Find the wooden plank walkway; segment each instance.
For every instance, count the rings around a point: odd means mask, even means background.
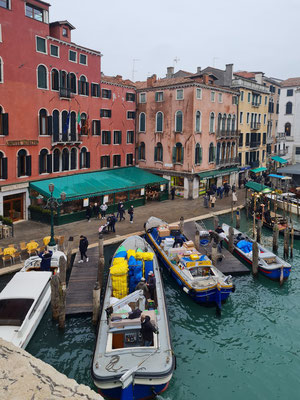
[[[227,275],[238,276],[243,275],[250,274],[250,269],[246,267],[243,263],[234,256],[223,246],[222,253],[224,257],[223,257],[222,261],[218,261],[216,265],[215,265],[223,274]],[[196,229],[194,221],[189,222],[184,222],[184,233],[187,238],[195,243],[195,237]],[[211,245],[209,244],[206,246],[200,246],[200,251],[204,254],[211,254]]]
[[[71,275],[69,279],[66,296],[66,316],[70,315],[86,313],[92,313],[93,303],[93,290],[97,277],[99,253],[98,252],[98,247],[99,246],[87,249],[87,254],[89,258],[89,262],[77,263],[80,259],[80,253],[77,252],[72,269]]]

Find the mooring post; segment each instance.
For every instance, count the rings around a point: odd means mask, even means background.
[[[289,252],[289,228],[285,228],[284,233],[284,258],[288,258]]]
[[[58,274],[56,274],[52,276],[51,283],[51,299],[52,317],[55,321],[56,320],[59,318],[59,278]]]
[[[233,199],[231,202],[231,222],[233,222]]]
[[[100,286],[98,280],[95,284],[93,291],[93,312],[92,321],[93,325],[96,325],[98,321],[100,309],[100,295],[101,291]]]
[[[181,215],[179,225],[181,234],[183,234],[184,228],[184,217],[182,216]]]
[[[278,243],[279,233],[279,229],[277,223],[274,223],[273,228],[273,252],[277,253],[278,249]]]
[[[286,218],[286,204],[284,203],[286,203],[283,197],[282,199],[283,213],[284,218]]]
[[[261,243],[261,238],[262,224],[262,220],[258,220],[257,222],[257,226],[256,230],[257,234],[256,239],[258,243]]]
[[[256,226],[256,214],[257,213],[253,212],[253,238],[255,238]]]
[[[72,252],[73,248],[73,243],[74,239],[71,235],[68,240],[67,247],[66,256],[67,254],[67,269],[68,271],[71,267]]]
[[[238,207],[236,211],[236,229],[239,229],[240,227],[240,208]]]
[[[290,248],[290,257],[293,258],[293,253],[294,237],[294,229],[292,224],[290,235],[291,235]]]
[[[99,251],[98,270],[98,278],[97,280],[99,284],[100,288],[101,288],[103,280],[104,267],[105,263],[104,254],[103,235],[101,233],[99,236],[98,248],[99,246]]]
[[[258,256],[259,252],[258,245],[256,241],[253,242],[252,251],[252,273],[254,277],[256,277],[258,273]]]
[[[219,224],[219,218],[216,216],[213,217],[214,223],[214,229],[216,230]]]
[[[246,214],[248,220],[249,217],[249,203],[247,199],[245,206],[246,208]]]
[[[200,234],[198,230],[199,229],[196,229],[195,236],[195,245],[196,249],[200,252]]]
[[[58,320],[60,329],[64,329],[65,327],[66,301],[66,274],[67,262],[64,256],[61,256],[59,260],[59,279],[60,283],[59,288],[59,318]]]
[[[234,247],[234,230],[232,226],[229,227],[228,237],[229,235],[228,240],[228,248],[229,252],[233,253]]]
[[[299,219],[299,198],[297,198],[297,216]]]
[[[217,244],[214,242],[213,241],[211,248],[211,260],[213,265],[216,266],[218,258],[218,253]]]

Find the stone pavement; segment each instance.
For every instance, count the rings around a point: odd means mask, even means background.
[[[221,200],[217,199],[214,208],[203,208],[203,197],[192,200],[177,198],[173,201],[169,200],[162,202],[155,201],[149,202],[144,206],[139,207],[134,210],[134,219],[133,224],[129,224],[129,216],[126,211],[125,216],[126,220],[121,222],[116,222],[116,233],[110,233],[104,236],[104,240],[144,230],[144,224],[150,216],[155,216],[164,220],[169,223],[178,221],[182,215],[186,221],[187,219],[205,215],[213,212],[231,208],[231,196]],[[0,247],[4,247],[13,243],[17,245],[22,241],[29,241],[33,239],[42,245],[42,239],[50,234],[50,226],[45,224],[32,221],[22,221],[14,225],[14,238],[0,239]],[[90,222],[83,220],[55,227],[55,235],[64,235],[66,242],[70,236],[74,236],[74,247],[77,247],[81,233],[87,237],[90,244],[98,242],[98,231],[100,224],[104,224],[103,220],[90,219]],[[245,189],[241,189],[236,191],[238,200],[237,205],[244,205],[245,197]]]

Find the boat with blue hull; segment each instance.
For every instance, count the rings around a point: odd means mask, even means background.
[[[226,276],[213,265],[211,261],[206,255],[202,255],[197,251],[193,242],[188,240],[184,235],[180,233],[179,227],[173,224],[169,225],[160,219],[155,217],[150,217],[145,226],[146,233],[145,237],[154,250],[162,264],[183,290],[186,293],[196,302],[203,305],[216,305],[220,310],[222,305],[228,298],[230,293],[234,291],[235,287],[231,280],[231,276]]]
[[[159,267],[157,259],[149,244],[142,238],[138,236],[131,236],[123,242],[114,255],[107,283],[92,365],[92,377],[100,393],[106,398],[110,399],[133,400],[152,399],[167,389],[175,367],[175,357],[172,350],[164,290]],[[148,318],[157,333],[153,333],[152,342],[146,342],[142,332],[141,318]],[[148,293],[145,288],[139,289],[136,282],[143,282],[148,276],[155,277],[156,283],[154,291]]]
[[[291,265],[258,243],[257,242],[259,251],[258,258],[258,271],[263,275],[268,278],[272,280],[277,281],[287,280],[290,274],[291,270]],[[245,234],[234,228],[234,237],[233,239],[234,253],[252,267],[252,245],[254,241]],[[222,228],[224,231],[224,240],[228,245],[229,237],[229,225],[223,223]]]

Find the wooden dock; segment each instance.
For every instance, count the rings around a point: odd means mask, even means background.
[[[88,262],[78,263],[80,259],[80,253],[77,252],[72,269],[67,288],[66,299],[66,316],[87,313],[92,313],[93,309],[93,289],[97,279],[98,263],[99,256],[98,255],[98,247],[99,246],[87,249],[87,253],[89,260]]]
[[[218,261],[216,265],[215,265],[223,274],[227,275],[238,276],[243,275],[250,274],[250,269],[246,267],[243,263],[234,256],[223,246],[222,252],[223,256],[222,261]],[[184,233],[187,238],[195,243],[195,237],[196,229],[194,221],[184,223]],[[200,251],[204,254],[211,254],[211,245],[209,244],[205,246],[200,245]]]

